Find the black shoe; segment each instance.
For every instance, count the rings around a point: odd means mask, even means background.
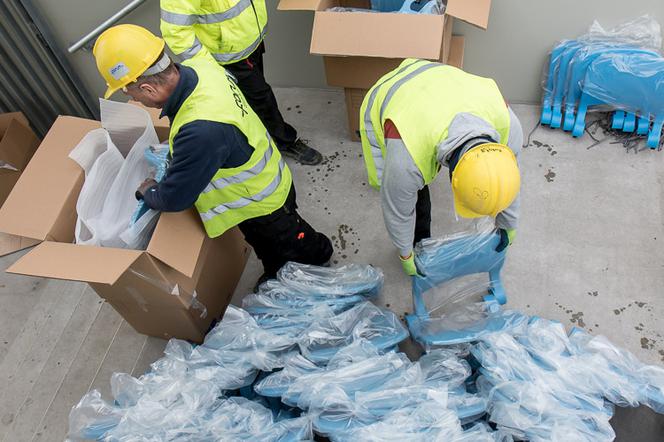
[[[305,142],[298,138],[295,143],[289,146],[280,148],[280,152],[284,155],[293,158],[303,165],[315,165],[320,164],[323,159],[323,155],[316,150],[308,146]]]
[[[275,279],[277,275],[273,274],[263,273],[259,278],[256,283],[253,289],[253,293],[258,293],[259,289],[260,286],[267,281],[271,279]]]

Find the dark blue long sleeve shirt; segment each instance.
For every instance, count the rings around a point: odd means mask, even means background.
[[[232,168],[240,166],[248,161],[254,151],[244,134],[234,125],[205,120],[197,120],[182,126],[173,141],[173,146],[171,163],[163,180],[145,192],[144,200],[149,208],[167,212],[184,210],[192,206],[200,194],[220,168]],[[174,91],[162,110],[161,116],[167,116],[172,124],[173,120],[183,103],[192,92],[198,83],[198,76],[194,70],[186,66],[178,65],[180,78]]]

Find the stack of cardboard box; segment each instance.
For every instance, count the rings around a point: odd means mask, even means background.
[[[457,18],[486,30],[492,0],[447,0],[446,14],[440,15],[362,12],[340,12],[328,10],[335,7],[370,9],[370,0],[280,0],[278,10],[308,10],[315,11],[310,50],[312,54],[323,55],[328,86],[344,87],[350,134],[353,139],[358,140],[359,110],[365,93],[381,76],[398,66],[404,58],[422,58],[463,67],[464,38],[452,36],[453,20]]]

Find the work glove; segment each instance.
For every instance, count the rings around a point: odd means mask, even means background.
[[[500,235],[500,241],[495,250],[495,251],[500,253],[504,250],[510,245],[511,245],[516,235],[516,229],[499,229],[498,231]]]
[[[426,276],[419,272],[415,263],[415,255],[412,251],[409,256],[405,258],[399,255],[404,272],[409,276]]]
[[[148,178],[144,180],[136,191],[135,196],[137,200],[142,200],[145,193],[148,190],[152,187],[158,184],[155,180],[151,178]]]

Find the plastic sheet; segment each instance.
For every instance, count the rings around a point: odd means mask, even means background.
[[[100,99],[103,129],[91,131],[69,155],[84,169],[86,178],[77,203],[78,218],[75,231],[76,243],[81,244],[123,248],[142,249],[146,247],[157,221],[157,212],[142,217],[139,223],[130,226],[131,217],[136,206],[135,191],[149,173],[148,163],[143,156],[143,151],[147,146],[159,143],[151,120],[147,112],[135,106]]]
[[[493,221],[489,219],[481,219],[474,223],[472,229],[456,234],[437,239],[427,239],[420,242],[415,248],[416,264],[425,277],[413,278],[413,290],[415,306],[415,313],[422,317],[436,309],[436,307],[425,310],[424,303],[420,298],[425,295],[427,291],[439,287],[444,283],[470,275],[488,273],[489,289],[500,302],[504,302],[505,296],[500,279],[500,275],[506,251],[496,252],[495,249],[500,241],[500,236],[493,225]],[[438,300],[439,304],[443,304],[447,300]]]
[[[368,425],[351,428],[334,436],[332,440],[340,442],[371,441],[392,441],[427,442],[435,440],[455,442],[468,441],[477,442],[503,440],[484,426],[478,425],[464,431],[455,413],[451,410],[445,408],[445,402],[431,398],[431,400],[424,402],[413,408],[398,409],[388,414],[381,420]]]
[[[383,274],[381,270],[370,265],[350,264],[339,267],[324,267],[288,262],[279,271],[276,279],[291,292],[313,297],[332,297],[356,295],[362,295],[368,298],[376,296],[381,290],[383,283]]]
[[[103,401],[97,392],[87,394],[71,412],[70,433],[71,437],[122,440],[143,435],[154,440],[172,440],[184,434],[195,436],[203,440],[221,430],[241,440],[299,440],[311,437],[311,423],[308,418],[274,422],[270,410],[257,403],[238,398],[224,399],[224,393],[251,385],[260,370],[270,371],[281,366],[292,356],[287,353],[292,349],[292,341],[261,329],[247,312],[230,305],[223,319],[208,334],[203,344],[198,346],[176,339],[170,340],[161,359],[152,364],[150,371],[137,379],[127,374],[115,373],[110,382],[116,406]]]
[[[583,41],[592,42],[604,41],[619,42],[657,51],[660,51],[662,47],[662,36],[660,24],[651,16],[647,14],[628,21],[624,22],[609,30],[605,30],[598,21],[594,21],[589,28],[586,34],[582,35],[579,39]]]
[[[388,353],[384,355],[362,360],[341,366],[327,367],[325,371],[304,374],[291,383],[282,396],[282,400],[285,404],[307,410],[311,409],[315,410],[333,402],[339,402],[348,403],[348,395],[360,391],[369,391],[393,379],[401,379],[411,364],[404,354]]]
[[[550,52],[549,65],[545,70],[543,85],[544,89],[540,122],[555,128],[561,127],[576,137],[582,136],[586,128],[585,118],[588,111],[616,111],[610,128],[642,136],[647,135],[647,145],[652,148],[660,146],[664,118],[661,102],[653,98],[661,95],[664,88],[661,72],[664,61],[660,54],[662,40],[659,23],[649,16],[643,16],[622,24],[607,32],[595,21],[588,33],[575,40],[562,41]]]
[[[398,12],[410,14],[423,14],[444,15],[446,8],[446,3],[442,0],[406,0]]]
[[[329,360],[340,349],[359,339],[366,339],[381,351],[389,350],[408,337],[408,333],[396,315],[391,311],[379,308],[370,302],[364,302],[336,316],[322,319],[314,323],[304,331],[298,342],[300,350],[305,357],[315,362],[323,362]]]
[[[535,441],[554,440],[612,440],[615,436],[609,422],[613,412],[613,404],[621,406],[646,405],[661,413],[664,402],[664,368],[642,364],[630,353],[618,348],[601,336],[594,337],[580,329],[573,329],[568,336],[560,323],[531,316],[527,326],[515,331],[513,336],[507,333],[489,335],[472,347],[471,352],[480,365],[481,376],[475,381],[479,393],[487,398],[490,417],[500,428],[516,437]]]
[[[399,10],[402,6],[404,4],[404,0],[371,0],[371,9],[376,11],[383,12],[395,12]]]
[[[320,267],[289,262],[278,272],[278,279],[268,281],[261,286],[257,294],[247,295],[243,300],[243,306],[263,329],[268,330],[272,333],[288,337],[295,343],[304,338],[308,329],[317,330],[321,323],[333,328],[341,319],[333,319],[347,310],[377,295],[382,285],[383,279],[382,271],[373,267],[353,264],[335,268]],[[327,343],[317,340],[318,351],[325,345],[330,351],[324,354],[320,352],[320,359],[330,358],[332,348],[341,344],[337,331],[327,335],[331,340]],[[404,331],[400,325],[392,321],[394,333],[401,335]],[[385,313],[383,326],[390,326],[391,313]],[[350,335],[347,342],[353,339]]]
[[[434,348],[442,345],[447,346],[475,342],[491,334],[508,331],[514,332],[526,325],[528,318],[519,312],[510,310],[503,310],[496,301],[478,301],[478,294],[487,293],[487,283],[475,283],[448,297],[445,302],[435,307],[430,313],[430,317],[421,319],[414,315],[407,316],[408,325],[411,335],[426,348]],[[430,292],[438,289],[434,288]]]

